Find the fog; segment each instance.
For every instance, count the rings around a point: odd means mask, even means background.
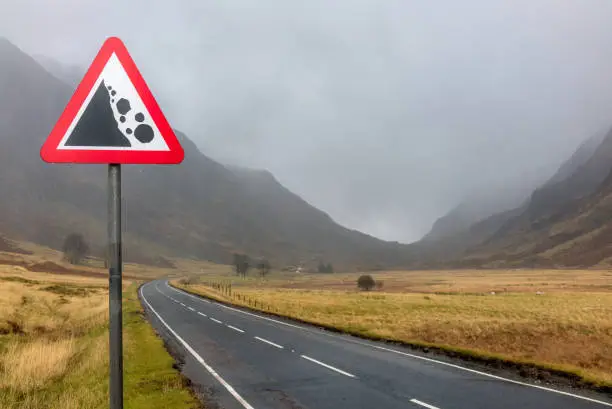
[[[612,124],[612,4],[609,0],[409,1],[358,0],[264,1],[164,1],[21,0],[1,3],[0,33],[29,53],[47,55],[69,65],[87,66],[106,36],[117,35],[123,39],[173,126],[186,132],[206,154],[222,162],[270,170],[280,182],[345,225],[387,239],[410,242],[426,233],[434,220],[475,192],[492,191],[522,184],[531,186],[551,175],[580,142]]]

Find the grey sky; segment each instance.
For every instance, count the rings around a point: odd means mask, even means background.
[[[566,158],[580,141],[612,123],[612,2],[608,0],[473,0],[423,1],[345,0],[275,1],[187,0],[176,1],[1,0],[0,32],[28,52],[48,55],[67,63],[88,65],[105,37],[116,34],[124,40],[173,126],[187,132],[207,154],[220,161],[270,169],[283,184],[345,225],[388,239],[411,241],[425,233],[436,218],[455,205],[468,192],[540,178]]]

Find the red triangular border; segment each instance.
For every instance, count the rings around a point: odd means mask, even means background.
[[[43,160],[50,163],[129,164],[176,164],[181,163],[184,157],[184,152],[177,138],[140,73],[122,41],[116,37],[111,37],[106,40],[95,58],[41,149],[40,153]],[[165,141],[170,151],[147,151],[93,150],[57,149],[62,139],[113,53],[115,53],[139,95]]]

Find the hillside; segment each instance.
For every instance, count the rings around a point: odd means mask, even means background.
[[[587,252],[592,255],[586,256],[580,246],[573,246],[581,240],[587,240],[591,245],[596,244],[591,238],[595,226],[603,221],[605,212],[601,205],[595,205],[601,196],[605,197],[606,181],[612,168],[612,131],[594,135],[579,146],[573,155],[563,163],[552,177],[532,192],[522,204],[508,210],[501,211],[476,221],[475,215],[482,214],[486,200],[477,198],[467,205],[460,206],[437,221],[429,235],[411,247],[419,252],[411,265],[421,267],[439,267],[562,266],[588,266],[596,264],[606,257],[606,250],[597,245]],[[592,206],[596,207],[592,216],[587,209]],[[580,239],[583,234],[588,236]],[[602,256],[592,256],[596,253]]]
[[[605,236],[612,231],[610,197],[612,190],[612,130],[602,137],[598,135],[586,141],[546,184],[534,191],[526,205],[520,209],[515,210],[515,214],[505,219],[498,229],[479,245],[471,247],[464,255],[464,262],[495,266],[506,265],[531,266],[590,266],[605,262],[612,254]]]
[[[497,188],[493,187],[477,194],[473,194],[446,214],[435,221],[429,233],[423,237],[423,241],[434,241],[459,239],[464,242],[467,236],[480,236],[484,239],[496,232],[511,216],[517,216],[523,211],[522,207],[529,205],[533,191],[550,190],[552,186],[567,180],[591,159],[607,135],[608,131],[598,133],[585,140],[576,150],[571,157],[562,163],[553,176],[546,181],[541,172],[528,178],[521,178],[513,183],[506,183]],[[587,192],[593,190],[606,174],[606,167],[599,169],[596,164],[584,177],[589,182],[582,186]],[[597,163],[605,163],[605,161],[597,161]],[[579,197],[579,192],[575,192]]]
[[[528,198],[535,188],[543,182],[539,179],[512,184],[505,184],[498,188],[491,187],[480,192],[473,194],[446,214],[435,221],[430,231],[422,239],[428,241],[435,241],[450,238],[463,233],[469,230],[471,226],[496,214],[521,206]]]
[[[338,225],[328,215],[312,206],[279,184],[271,174],[264,172],[229,169],[202,154],[187,136],[177,131],[186,153],[185,162],[179,166],[124,166],[125,226],[125,255],[128,260],[164,264],[164,258],[179,256],[228,262],[235,251],[245,252],[253,256],[265,256],[277,263],[315,262],[321,259],[345,267],[399,264],[404,258],[403,247],[396,243],[388,243]],[[6,40],[0,40],[0,134],[0,187],[3,199],[0,203],[0,232],[12,238],[24,239],[59,249],[65,236],[74,231],[82,232],[99,255],[103,254],[106,231],[106,170],[104,166],[84,165],[47,165],[39,159],[39,148],[73,92],[71,88],[49,73],[33,59]]]

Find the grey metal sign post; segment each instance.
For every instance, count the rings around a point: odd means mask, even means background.
[[[109,329],[110,373],[110,409],[123,409],[123,355],[122,332],[122,272],[121,207],[121,164],[109,164],[108,169],[108,241],[109,285]]]

